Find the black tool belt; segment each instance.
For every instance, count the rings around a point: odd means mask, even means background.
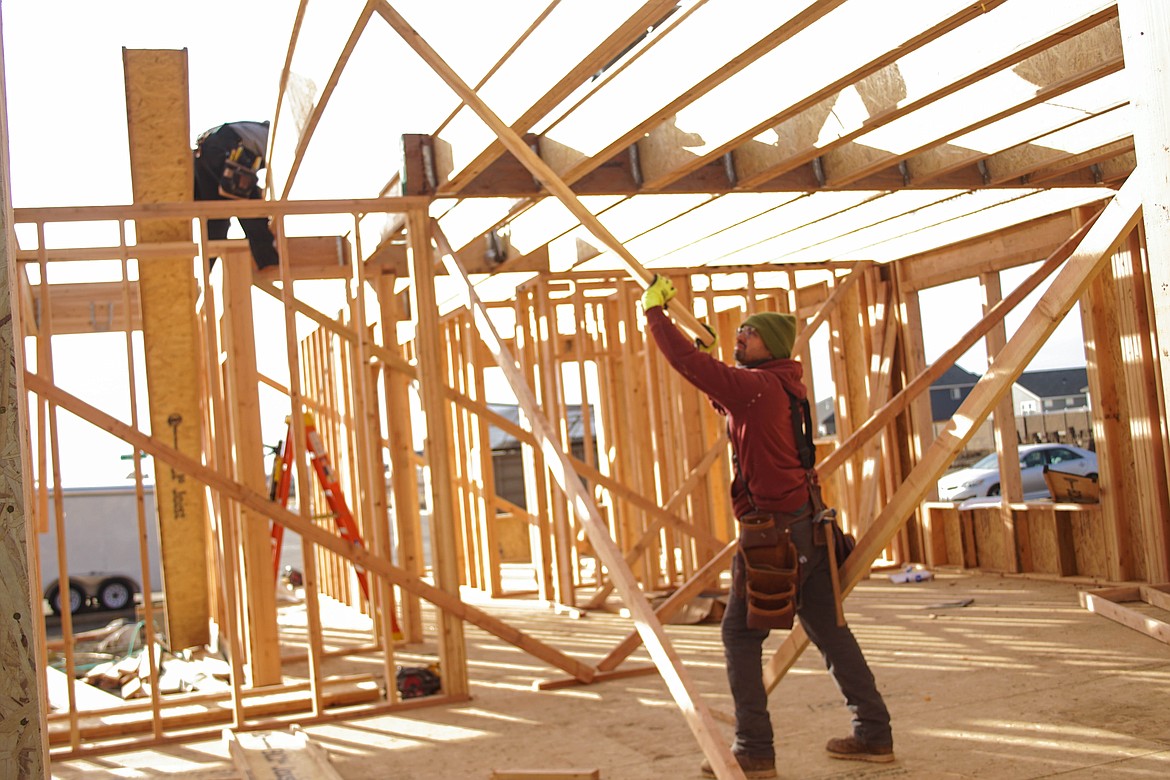
[[[795,513],[753,511],[738,519],[739,541],[737,553],[743,574],[742,592],[747,602],[747,626],[753,629],[790,629],[793,625],[799,593],[800,568],[798,552],[790,537],[790,525],[811,517],[811,507],[807,507]]]

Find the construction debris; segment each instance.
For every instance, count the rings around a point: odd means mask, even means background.
[[[246,780],[342,780],[340,776],[332,766],[325,750],[311,741],[308,734],[294,724],[288,732],[272,731],[243,732],[237,733],[225,728],[222,733],[234,764]]]

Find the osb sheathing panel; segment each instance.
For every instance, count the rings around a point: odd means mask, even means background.
[[[198,344],[195,316],[195,281],[190,257],[179,256],[142,262],[138,268],[152,436],[199,460],[201,451]],[[190,140],[186,51],[124,50],[127,110],[134,201],[138,203],[188,201],[193,196],[193,163]],[[207,521],[202,489],[181,473],[163,466],[155,473],[163,583],[166,594],[168,642],[174,650],[208,643],[209,594],[206,571]],[[139,243],[191,241],[191,222],[184,219],[140,220],[136,226]]]
[[[11,291],[17,289],[14,263],[10,263],[10,252],[16,248],[9,244],[11,212],[7,209],[7,155],[0,155],[0,265],[4,266],[0,278],[0,571],[0,611],[7,625],[0,648],[0,732],[0,777],[41,777],[44,773],[44,745],[42,735],[46,729],[42,705],[47,695],[40,685],[35,660],[40,654],[32,618],[28,564],[33,535],[26,510],[30,504],[23,479],[27,464],[26,437],[20,422],[27,417],[18,380],[25,368],[13,334],[19,331],[20,314],[11,307]],[[8,135],[0,116],[0,138]]]

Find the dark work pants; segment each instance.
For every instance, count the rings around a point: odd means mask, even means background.
[[[807,518],[790,526],[791,538],[800,556],[802,568],[798,617],[810,639],[818,648],[853,717],[853,735],[866,743],[877,745],[893,745],[889,714],[858,644],[849,628],[837,626],[826,546],[814,546],[812,523]],[[770,631],[747,628],[747,601],[733,587],[722,622],[722,633],[729,684],[735,706],[736,738],[732,748],[733,753],[758,757],[775,757],[773,730],[767,707],[767,693],[763,682],[762,645]],[[741,565],[736,555],[733,567]]]
[[[219,193],[219,183],[226,157],[240,140],[235,132],[226,128],[204,139],[194,160],[195,177],[194,188],[194,200],[228,200]],[[277,265],[279,261],[274,238],[266,217],[238,219],[249,244],[253,258],[258,268],[262,268]],[[227,238],[231,219],[213,219],[207,221],[208,240],[221,240]],[[253,199],[260,199],[263,195],[257,186],[249,196]],[[212,264],[217,258],[211,258]]]

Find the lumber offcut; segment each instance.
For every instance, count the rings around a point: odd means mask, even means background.
[[[228,729],[223,730],[223,738],[227,745],[234,764],[244,777],[250,780],[341,780],[341,776],[333,768],[325,751],[318,745],[312,742],[306,732],[294,726],[289,732],[271,731],[235,733]]]

